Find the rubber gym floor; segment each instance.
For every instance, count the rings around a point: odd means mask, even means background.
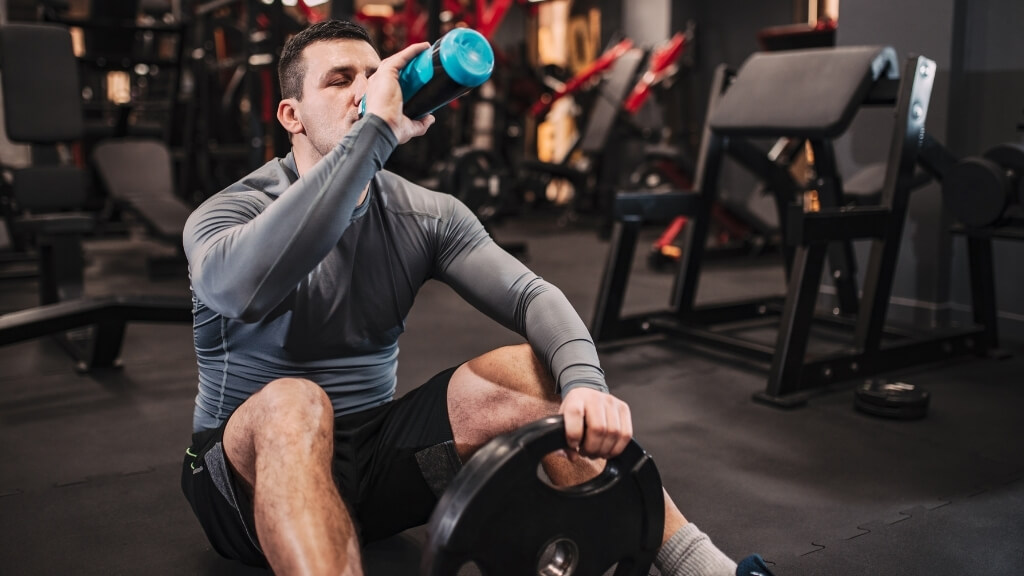
[[[765,374],[664,340],[601,350],[611,390],[632,405],[637,440],[654,456],[665,485],[685,514],[733,558],[762,553],[778,576],[819,574],[1000,575],[1016,572],[1024,559],[1024,382],[1024,343],[1003,342],[1010,359],[965,358],[890,375],[925,387],[933,394],[928,417],[917,421],[883,420],[853,410],[852,383],[815,398],[804,408],[786,411],[752,403],[751,394],[765,388]],[[0,574],[263,574],[219,558],[207,543],[179,490],[180,461],[188,440],[197,375],[189,325],[130,323],[120,370],[79,375],[55,340],[43,338],[0,348]],[[423,288],[400,342],[399,395],[446,367],[520,338],[473,310],[444,285],[432,283]],[[530,266],[562,289],[586,321],[590,322],[608,243],[598,241],[593,231],[555,227],[548,222],[515,221],[496,228],[500,241],[528,241]],[[87,241],[86,292],[95,295],[124,292],[187,293],[187,278],[146,279],[145,256],[168,250],[142,238]],[[701,284],[700,302],[784,291],[777,257],[738,258],[713,264]],[[364,550],[367,575],[415,575],[424,529],[414,529]],[[663,308],[668,297],[672,276],[648,270],[640,257],[627,294],[627,312]],[[33,305],[35,279],[0,281],[0,313]]]

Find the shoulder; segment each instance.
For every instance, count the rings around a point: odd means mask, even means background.
[[[449,220],[457,216],[462,216],[462,211],[469,211],[461,202],[450,194],[434,191],[414,183],[389,171],[383,170],[377,173],[376,178],[383,205],[388,212],[394,214],[403,214],[443,220]]]
[[[221,191],[208,198],[197,207],[190,217],[186,227],[193,228],[201,222],[235,223],[252,219],[266,209],[291,183],[293,179],[285,167],[281,165],[281,159],[274,159]]]

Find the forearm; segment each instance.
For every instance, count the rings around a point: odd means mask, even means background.
[[[205,304],[227,316],[250,320],[259,319],[271,310],[325,257],[348,227],[363,191],[395,147],[394,136],[384,122],[374,116],[369,116],[361,122],[320,162],[296,181],[263,211],[251,219],[243,219],[229,206],[220,206],[216,201],[197,210],[186,227],[185,248],[189,259],[193,287]]]
[[[537,355],[550,368],[559,393],[563,396],[575,387],[588,387],[607,392],[608,388],[600,365],[596,348],[589,331],[571,304],[559,289],[537,277],[531,288],[522,295],[527,300],[521,307],[523,311],[522,318],[516,321],[522,325],[521,333],[527,338]]]
[[[445,238],[450,241],[441,248],[440,277],[476,308],[502,324],[524,336],[540,359],[550,370],[559,392],[563,395],[573,388],[583,386],[608,391],[593,340],[586,326],[564,294],[556,287],[538,276],[494,243],[476,219],[467,214],[457,215]]]

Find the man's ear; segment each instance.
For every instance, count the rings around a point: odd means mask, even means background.
[[[292,134],[304,133],[304,127],[300,118],[295,99],[291,98],[280,100],[277,111],[277,118],[286,131]]]

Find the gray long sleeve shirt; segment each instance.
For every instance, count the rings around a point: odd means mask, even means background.
[[[469,209],[452,196],[427,190],[381,168],[398,142],[386,122],[369,114],[326,156],[299,179],[292,155],[271,161],[202,204],[189,218],[184,234],[194,301],[194,338],[199,370],[199,386],[193,422],[195,432],[220,425],[244,400],[276,377],[305,377],[325,388],[338,415],[364,410],[391,401],[395,391],[399,338],[418,289],[431,277],[446,283],[480,311],[525,337],[553,375],[561,394],[578,385],[607,391],[592,337],[563,294],[495,244]],[[360,205],[359,197],[369,182],[368,196]]]

